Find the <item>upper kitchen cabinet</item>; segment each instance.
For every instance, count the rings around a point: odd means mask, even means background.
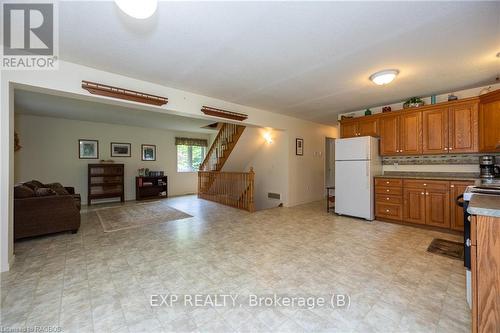
[[[457,104],[450,107],[448,113],[449,134],[448,143],[448,151],[451,153],[463,153],[478,152],[478,102],[472,102],[470,103]]]
[[[399,114],[396,113],[392,114],[383,115],[380,119],[380,155],[384,156],[395,155],[399,154],[400,145],[399,124],[400,119]]]
[[[406,155],[422,154],[422,112],[418,111],[405,111],[400,116],[400,153]]]
[[[379,136],[379,121],[378,117],[372,117],[368,116],[355,119],[349,119],[341,121],[341,138],[346,138],[360,136]]]
[[[341,138],[348,138],[357,136],[358,130],[358,121],[352,120],[347,120],[349,121],[344,121],[342,122],[340,127],[341,131]]]
[[[479,151],[484,152],[500,152],[500,90],[499,90],[483,95],[480,98],[481,102],[479,108]]]
[[[422,112],[423,126],[423,154],[440,154],[447,153],[448,149],[448,107],[442,107],[442,108],[426,110]]]
[[[359,121],[358,126],[358,135],[361,136],[371,136],[378,137],[379,135],[379,121],[378,117],[371,117],[367,116],[369,117],[364,117]]]

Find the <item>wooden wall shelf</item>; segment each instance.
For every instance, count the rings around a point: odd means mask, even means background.
[[[233,112],[215,108],[206,106],[203,106],[201,110],[204,114],[218,117],[223,118],[234,120],[242,121],[248,118],[248,115],[240,113]]]
[[[158,96],[127,89],[102,84],[89,81],[82,80],[82,88],[88,91],[92,94],[115,98],[148,104],[157,106],[161,106],[168,103],[168,99],[165,97]]]

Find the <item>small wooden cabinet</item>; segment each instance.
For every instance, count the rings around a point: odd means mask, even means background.
[[[450,195],[448,189],[433,189],[431,188],[426,191],[425,209],[426,213],[426,219],[425,223],[428,225],[435,226],[443,228],[450,228]],[[444,182],[443,186],[448,187],[448,182]]]
[[[449,120],[448,121],[449,125],[448,134],[449,135],[448,142],[448,151],[451,153],[469,153],[478,151],[478,105],[477,101],[472,103],[464,103],[455,105],[449,108],[448,115]]]
[[[422,154],[422,112],[416,111],[410,111],[408,112],[403,112],[400,116],[400,122],[401,126],[400,133],[400,145],[399,152],[400,154],[409,155]]]
[[[164,198],[168,197],[168,176],[159,176],[157,177],[136,177],[136,200],[140,200]]]
[[[358,122],[356,121],[349,121],[351,122],[346,122],[342,124],[341,129],[341,137],[344,138],[348,138],[358,136]]]
[[[397,221],[401,221],[403,217],[402,190],[402,184],[401,179],[383,178],[375,178],[375,215],[391,220]]]

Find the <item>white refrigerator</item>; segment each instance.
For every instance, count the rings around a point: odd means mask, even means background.
[[[362,137],[348,138],[335,140],[335,211],[337,214],[363,218],[367,220],[373,220],[375,216],[374,211],[374,176],[382,175],[382,166],[381,159],[378,153],[379,142],[378,138],[367,136]]]

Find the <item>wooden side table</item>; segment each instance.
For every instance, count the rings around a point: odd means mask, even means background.
[[[335,186],[328,186],[326,187],[327,193],[327,212],[329,212],[335,208]]]

